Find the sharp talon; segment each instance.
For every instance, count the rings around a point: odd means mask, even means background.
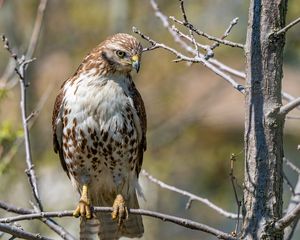
[[[122,195],[118,194],[113,204],[113,211],[111,215],[113,220],[117,220],[118,218],[118,224],[119,226],[122,225],[123,221],[128,219],[128,210],[125,204],[125,201]]]
[[[73,215],[74,217],[78,218],[80,215],[80,209],[78,205],[77,208],[74,210]]]
[[[87,194],[87,185],[83,185],[82,194],[79,202],[77,207],[73,213],[74,218],[75,217],[80,217],[78,216],[84,217],[88,219],[91,219],[92,216],[91,211],[90,201]]]

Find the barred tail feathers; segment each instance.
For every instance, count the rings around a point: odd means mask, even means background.
[[[100,224],[99,220],[95,217],[93,218],[88,220],[84,218],[81,218],[80,223],[80,240],[99,240],[98,235],[100,228]]]
[[[135,215],[129,214],[129,218],[125,221],[121,227],[118,226],[117,221],[113,221],[110,213],[97,213],[96,215],[100,222],[100,230],[98,235],[100,240],[116,240],[123,236],[125,237],[132,238],[139,238],[143,236],[144,230],[142,219],[143,218],[139,215]],[[127,203],[128,208],[139,208],[137,197],[135,192],[134,191],[131,197],[130,197],[128,202]]]

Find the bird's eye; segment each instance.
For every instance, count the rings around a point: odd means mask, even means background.
[[[116,53],[118,57],[123,58],[125,57],[126,53],[123,51],[117,50]]]

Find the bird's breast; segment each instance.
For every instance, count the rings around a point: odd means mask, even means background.
[[[100,84],[94,84],[90,82],[81,83],[79,86],[75,83],[65,87],[65,95],[63,109],[63,147],[66,162],[71,174],[78,178],[79,182],[90,180],[95,182],[101,180],[104,185],[112,185],[112,183],[119,185],[128,177],[128,172],[134,172],[137,157],[139,137],[136,120],[136,112],[126,84],[123,85],[118,82],[110,80],[106,80]]]

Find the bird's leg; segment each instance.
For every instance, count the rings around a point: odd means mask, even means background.
[[[84,184],[82,188],[81,198],[80,199],[77,207],[73,213],[73,216],[77,217],[82,216],[80,217],[85,217],[86,219],[90,219],[92,215],[91,214],[91,210],[90,201],[88,197],[88,188],[87,184]]]
[[[118,219],[118,221],[119,227],[123,222],[124,220],[128,219],[128,210],[125,204],[125,201],[122,195],[120,194],[118,194],[115,199],[112,207],[113,209],[111,216],[112,214],[112,219],[114,220]]]

